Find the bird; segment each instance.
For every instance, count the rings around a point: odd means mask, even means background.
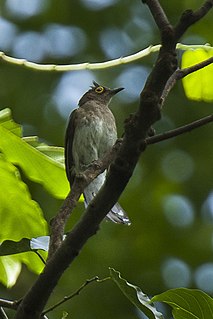
[[[111,89],[105,86],[100,85],[93,80],[93,84],[90,88],[79,100],[78,107],[71,112],[68,123],[65,136],[65,163],[66,173],[71,189],[76,175],[85,171],[91,163],[98,159],[102,159],[107,152],[111,150],[117,139],[117,130],[114,116],[109,107],[110,102],[113,96],[124,89],[120,88]],[[85,208],[88,206],[104,183],[106,178],[107,170],[106,170],[94,179],[83,191]],[[126,213],[117,202],[108,213],[106,219],[110,220],[115,223],[130,225],[131,223]]]

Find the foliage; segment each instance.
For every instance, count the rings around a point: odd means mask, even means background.
[[[55,196],[64,197],[68,188],[63,166],[60,162],[63,157],[61,148],[48,147],[39,143],[36,138],[22,138],[21,131],[21,127],[12,120],[10,110],[6,109],[0,112],[0,132],[1,136],[0,143],[1,154],[0,161],[0,173],[1,185],[4,190],[1,194],[1,205],[0,209],[1,229],[0,240],[4,245],[4,241],[20,241],[21,252],[26,251],[26,244],[22,241],[25,237],[29,239],[47,234],[47,224],[40,207],[39,204],[32,200],[27,186],[22,180],[19,172],[15,165],[17,165],[21,168],[28,178],[41,183]],[[32,256],[32,253],[21,253],[23,254],[7,257],[1,257],[0,262],[1,262],[0,275],[1,280],[6,286],[10,286],[14,284],[20,272],[21,262],[27,264],[31,270],[37,273],[41,272],[43,265],[37,256]],[[11,265],[17,269],[17,271],[13,271],[11,280]],[[8,251],[4,254],[9,255]],[[14,250],[13,254],[18,251]],[[17,220],[19,226],[17,228]]]
[[[211,84],[213,80],[213,66],[212,64],[207,67],[197,71],[192,74],[190,74],[185,78],[183,80],[183,84],[185,92],[188,98],[193,100],[211,102],[213,99],[213,95],[212,88]],[[196,64],[209,58],[213,56],[213,50],[197,49],[193,51],[188,51],[184,52],[182,59],[182,69]]]
[[[171,306],[173,310],[173,315],[174,319],[191,319],[195,318],[204,319],[208,319],[212,317],[213,313],[213,299],[202,291],[194,289],[178,288],[169,290],[159,295],[154,296],[151,300],[142,292],[140,288],[131,284],[121,277],[120,273],[114,269],[110,269],[110,275],[113,280],[124,294],[140,311],[144,312],[149,319],[164,319],[162,313],[158,312],[152,302],[163,302]]]

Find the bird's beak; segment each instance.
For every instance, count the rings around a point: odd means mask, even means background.
[[[118,93],[124,89],[125,88],[116,88],[111,90],[111,94],[114,95]]]

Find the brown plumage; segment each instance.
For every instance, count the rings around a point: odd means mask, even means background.
[[[97,83],[93,82],[94,86],[82,96],[79,102],[79,108],[76,109],[71,113],[66,133],[65,144],[65,163],[67,176],[71,186],[72,185],[76,174],[83,171],[94,161],[103,157],[113,146],[117,138],[117,131],[114,117],[108,106],[113,96],[122,90],[122,88],[115,89],[111,89],[101,86]],[[97,193],[105,181],[106,175],[106,171],[101,174],[86,187],[84,191],[85,205],[87,206]],[[116,223],[130,224],[128,217],[119,204],[117,202],[106,217]]]

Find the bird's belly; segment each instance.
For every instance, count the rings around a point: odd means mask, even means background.
[[[117,138],[116,127],[109,127],[104,121],[99,118],[93,118],[93,121],[88,120],[88,118],[86,117],[82,119],[81,123],[75,131],[75,135],[73,143],[73,157],[75,164],[77,170],[83,170],[93,161],[103,157],[104,154],[111,149],[115,142]]]

